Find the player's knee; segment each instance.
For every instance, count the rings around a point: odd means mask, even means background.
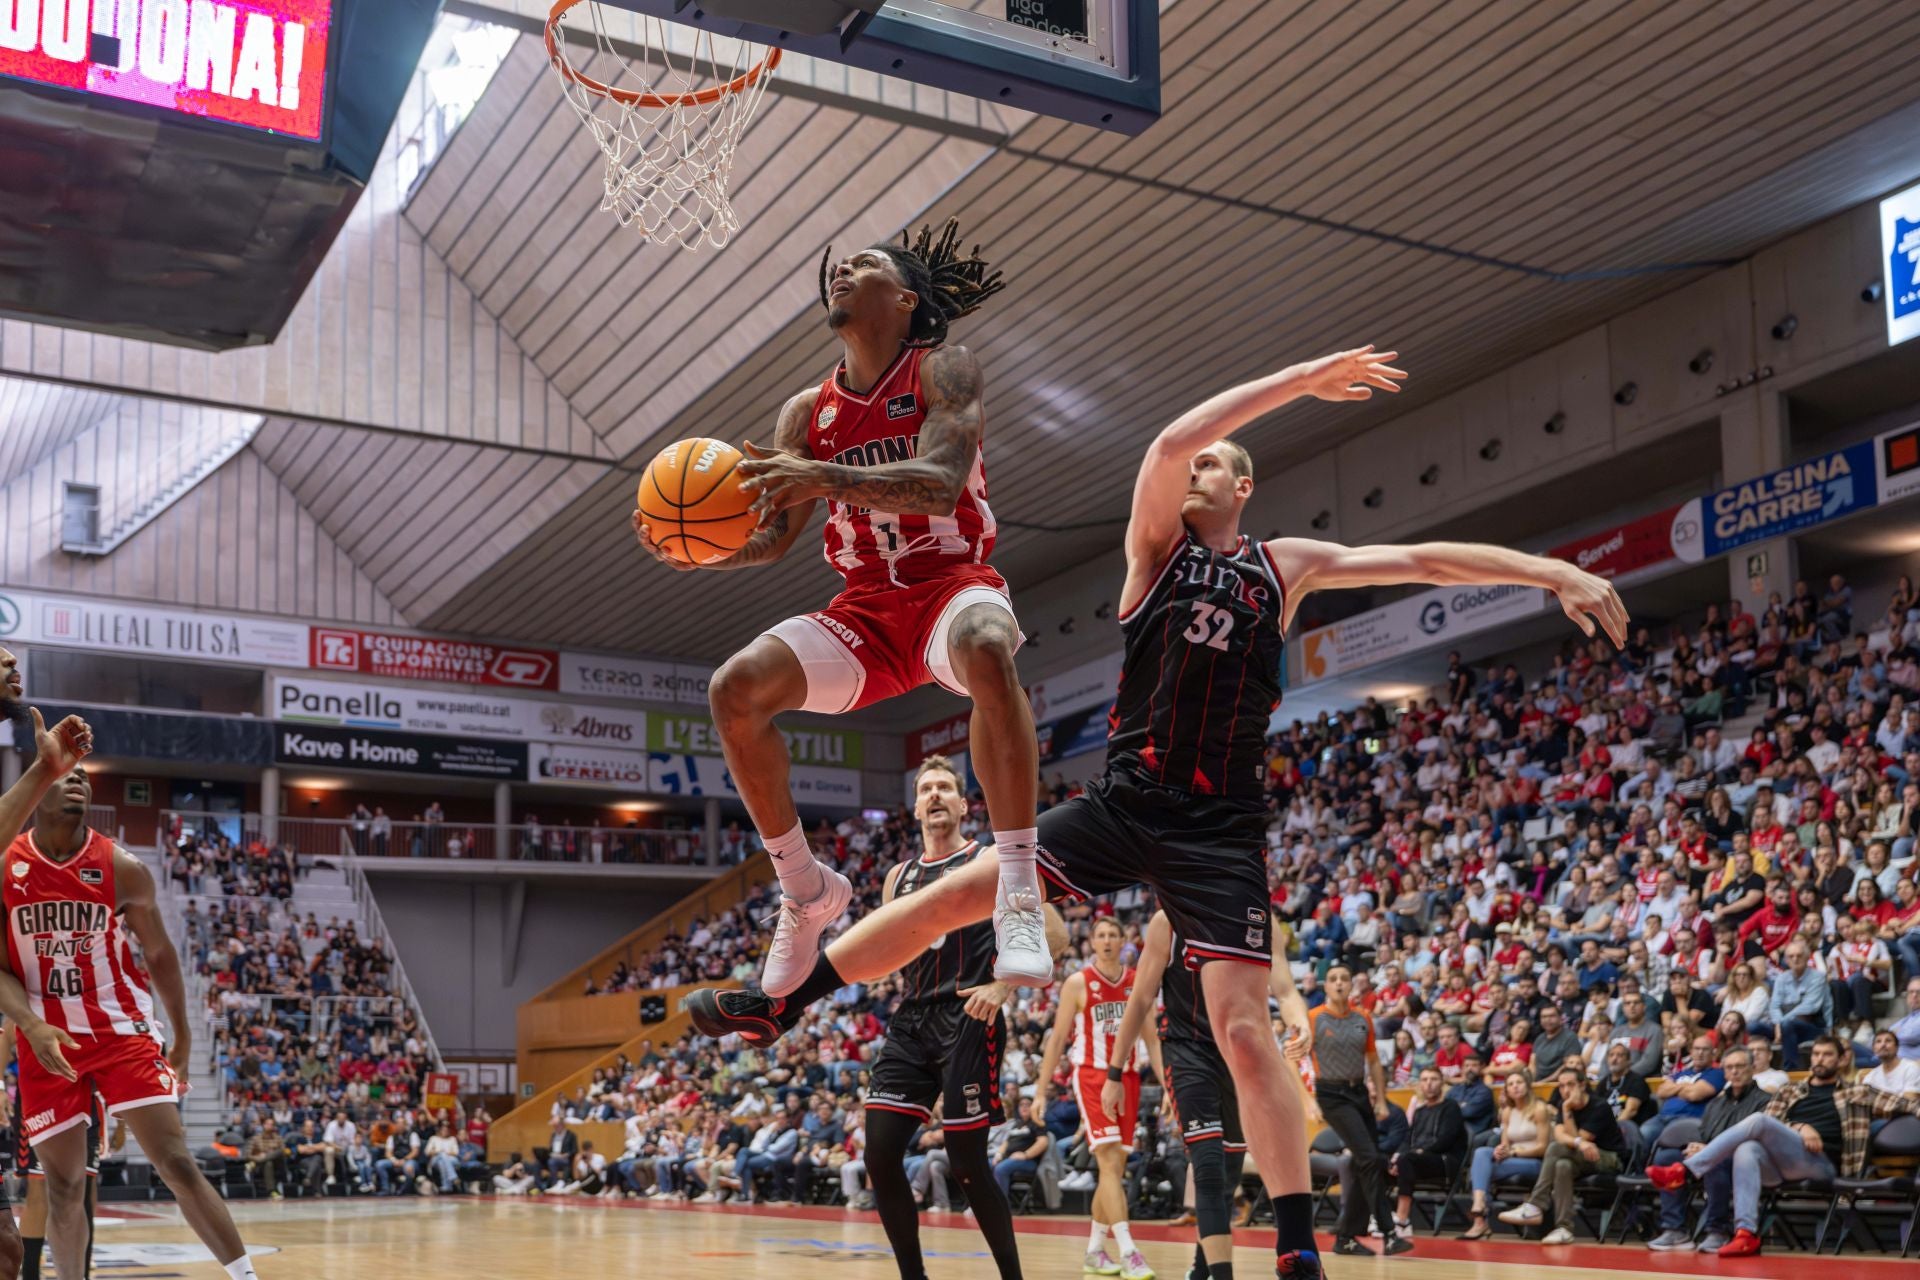
[[[1003,610],[976,607],[962,614],[949,636],[949,653],[955,669],[962,677],[969,692],[977,696],[1009,691],[1019,686],[1014,657],[1020,639],[1011,618]]]
[[[1251,1070],[1277,1054],[1271,1025],[1263,1011],[1257,1014],[1250,1011],[1235,1010],[1223,1019],[1216,1018],[1215,1025],[1221,1051],[1236,1070]]]
[[[6,1228],[0,1231],[0,1275],[18,1276],[24,1260],[24,1246],[20,1235],[9,1216]]]
[[[200,1176],[199,1166],[183,1143],[165,1148],[151,1157],[156,1171],[170,1189],[177,1192]]]
[[[85,1171],[76,1172],[43,1167],[43,1174],[50,1208],[75,1204],[83,1200],[85,1192]]]
[[[712,676],[709,686],[710,708],[717,726],[724,732],[730,727],[742,726],[771,718],[766,701],[767,674],[750,649],[736,654],[725,662]]]

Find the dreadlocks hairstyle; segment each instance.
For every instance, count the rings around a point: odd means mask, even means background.
[[[903,231],[901,241],[872,246],[887,253],[919,300],[910,321],[909,345],[922,347],[944,343],[952,322],[974,313],[988,299],[1005,289],[1000,271],[989,271],[978,244],[964,257],[959,250],[958,219],[949,219],[936,242],[931,225],[923,226],[915,239]],[[820,264],[819,289],[823,307],[831,306],[828,299],[833,249],[829,244]]]

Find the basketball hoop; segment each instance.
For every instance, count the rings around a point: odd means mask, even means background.
[[[545,29],[547,51],[569,101],[605,155],[602,210],[613,214],[622,226],[635,225],[649,240],[678,242],[683,248],[723,247],[740,224],[727,193],[738,141],[752,119],[783,51],[624,11],[619,24],[633,33],[623,54],[608,32],[607,16],[597,0],[554,0]],[[577,9],[576,20],[570,32],[561,19]]]

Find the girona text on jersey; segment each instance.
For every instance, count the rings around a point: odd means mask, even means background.
[[[993,546],[998,526],[988,504],[983,452],[976,446],[967,477],[950,516],[900,513],[829,500],[824,542],[824,557],[851,587],[872,584],[909,585],[939,577],[957,565],[985,564]],[[869,392],[857,395],[844,384],[844,363],[821,385],[808,428],[808,450],[815,459],[853,467],[870,467],[919,457],[918,438],[926,419],[927,398],[921,384],[921,367],[933,348],[906,347]]]

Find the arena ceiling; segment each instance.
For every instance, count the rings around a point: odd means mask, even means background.
[[[1783,0],[1180,0],[1164,7],[1165,119],[1137,139],[995,110],[925,112],[884,93],[842,95],[807,84],[768,97],[733,180],[747,225],[726,251],[698,256],[646,245],[598,212],[598,153],[567,109],[534,37],[523,35],[465,124],[395,214],[545,382],[544,428],[472,440],[411,421],[310,420],[276,411],[252,446],[412,626],[715,661],[776,619],[822,602],[836,582],[807,539],[785,566],[736,574],[677,578],[637,554],[625,523],[638,470],[665,443],[692,434],[765,440],[781,401],[827,374],[837,355],[814,292],[821,249],[890,237],[904,226],[955,215],[1006,275],[1010,288],[956,333],[986,366],[992,502],[1004,525],[996,561],[1018,591],[1111,548],[1140,451],[1166,419],[1214,390],[1298,358],[1370,340],[1399,348],[1415,380],[1392,404],[1300,407],[1245,437],[1261,468],[1282,467],[1693,279],[1687,270],[1565,279],[1564,274],[1733,260],[1920,173],[1920,8],[1863,0],[1815,5]],[[531,0],[461,0],[454,9],[529,25]],[[36,406],[53,434],[100,406],[79,401]],[[470,523],[480,536],[449,542],[449,522]]]

